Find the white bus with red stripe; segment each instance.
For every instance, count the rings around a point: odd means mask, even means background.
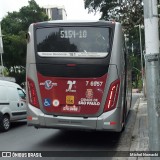
[[[96,21],[50,21],[46,22],[36,23],[30,25],[27,38],[28,42],[27,49],[27,71],[26,75],[27,79],[27,100],[28,106],[27,117],[28,125],[38,128],[83,129],[90,130],[103,130],[120,132],[125,125],[125,120],[131,105],[131,79],[130,64],[127,51],[125,45],[121,24],[116,22]]]

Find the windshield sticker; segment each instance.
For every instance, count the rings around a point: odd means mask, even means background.
[[[55,83],[50,80],[46,80],[45,82],[40,83],[40,86],[45,86],[45,89],[49,90],[52,89],[53,86],[57,86],[57,83]]]
[[[52,103],[54,107],[58,107],[60,103],[59,100],[56,99],[52,101],[54,102]]]
[[[76,84],[76,81],[72,81],[68,80],[67,82],[68,86],[68,89],[66,89],[66,92],[76,92],[76,90],[71,89],[74,87],[72,86]]]
[[[98,99],[93,99],[81,98],[81,99],[78,103],[78,105],[92,105],[96,106],[100,105],[100,101],[99,103]]]
[[[76,105],[70,106],[67,105],[61,109],[63,110],[61,111],[66,112],[80,112],[80,107],[78,106],[74,106]]]
[[[108,52],[87,52],[85,49],[84,52],[38,52],[38,55],[41,57],[75,57],[79,58],[77,57],[84,58],[91,58],[89,57],[95,58],[99,57],[102,58],[106,57],[108,54]]]
[[[74,96],[70,95],[67,95],[66,98],[66,104],[68,104],[73,105],[74,103]]]
[[[45,107],[50,107],[51,105],[51,100],[49,98],[45,98],[43,103]]]
[[[93,98],[93,90],[91,89],[87,89],[86,94],[86,98],[91,99]]]

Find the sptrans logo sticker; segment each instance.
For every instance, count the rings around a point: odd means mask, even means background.
[[[57,86],[57,83],[55,83],[50,80],[46,80],[45,82],[40,83],[40,86],[45,86],[45,89],[49,90],[53,88],[53,86]]]
[[[66,89],[66,92],[76,92],[76,90],[71,89],[74,87],[72,86],[76,84],[76,81],[72,81],[68,80],[67,85],[68,83],[68,89]]]

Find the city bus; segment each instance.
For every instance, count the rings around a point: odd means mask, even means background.
[[[57,21],[51,21],[34,23],[29,26],[27,37],[27,61],[26,70],[27,92],[27,124],[36,128],[74,129],[83,130],[110,131],[121,132],[125,126],[126,118],[130,108],[132,95],[131,92],[131,80],[130,63],[128,53],[126,47],[121,24],[117,22],[101,21],[69,21],[59,20]]]

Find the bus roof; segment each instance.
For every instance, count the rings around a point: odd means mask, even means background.
[[[116,24],[121,24],[118,22],[112,21],[98,20],[52,20],[50,21],[46,21],[34,23],[35,24],[45,24],[47,23],[54,24],[52,23],[56,24],[60,24],[61,22],[61,24],[76,23],[101,23]]]

